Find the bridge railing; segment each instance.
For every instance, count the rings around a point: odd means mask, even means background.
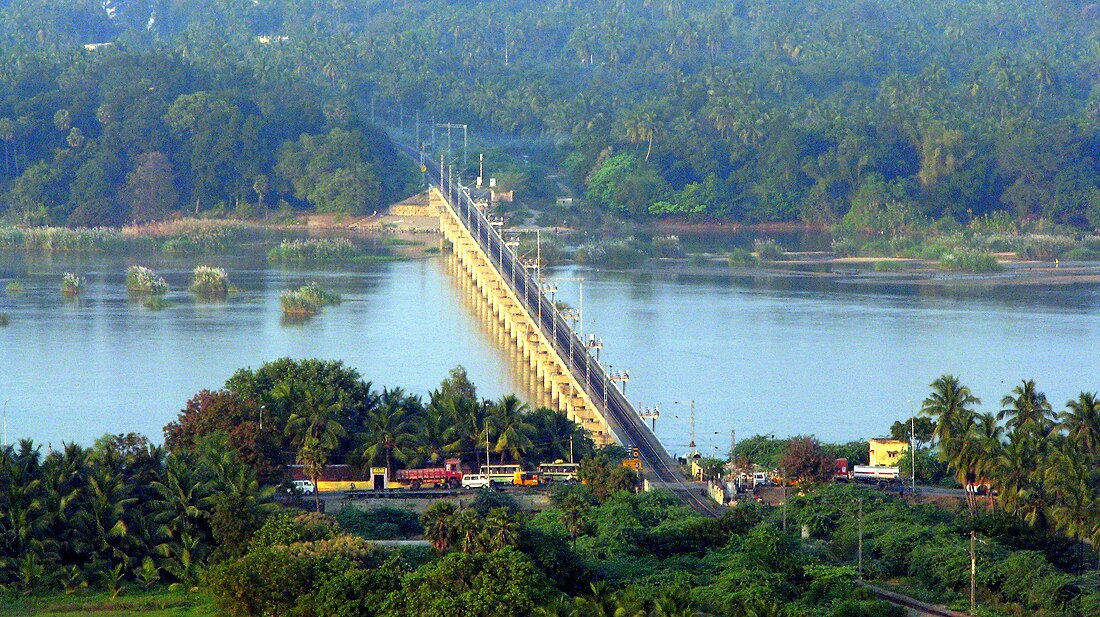
[[[440,173],[437,177],[448,206],[477,242],[530,314],[536,321],[545,338],[549,340],[593,403],[601,407],[601,414],[620,441],[638,446],[650,461],[655,470],[664,469],[663,476],[671,473],[671,457],[638,415],[625,395],[616,387],[605,370],[593,357],[584,341],[580,339],[560,312],[542,291],[540,284],[530,274],[526,267],[470,196],[469,190]]]

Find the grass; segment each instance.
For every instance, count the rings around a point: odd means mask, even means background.
[[[24,287],[20,282],[16,281],[10,281],[6,286],[6,292],[10,294],[21,293],[24,291]]]
[[[343,238],[330,239],[283,240],[279,246],[271,249],[268,253],[268,260],[276,262],[327,261],[354,258],[359,252],[351,241]]]
[[[11,320],[10,321],[10,316],[4,313],[0,313],[0,327],[5,327],[9,325]]]
[[[941,269],[964,272],[985,273],[1002,271],[1003,267],[991,253],[978,251],[958,251],[944,256],[939,263]]]
[[[198,265],[193,272],[192,282],[189,288],[190,291],[199,295],[213,297],[223,297],[229,293],[230,287],[227,274],[224,269],[203,265]]]
[[[873,267],[875,272],[897,272],[905,270],[907,266],[905,262],[889,260],[883,260],[881,261],[875,261]]]
[[[82,276],[69,272],[64,275],[61,285],[61,293],[66,296],[76,296],[83,292],[86,285],[86,280]]]
[[[142,266],[132,266],[128,268],[126,276],[126,286],[128,291],[138,293],[157,295],[167,293],[168,286],[165,280],[150,269]]]
[[[143,305],[146,308],[152,310],[161,310],[174,304],[160,295],[151,295],[144,300]]]
[[[730,266],[754,266],[758,264],[758,259],[753,253],[743,248],[735,248],[726,255]]]
[[[325,306],[341,303],[341,295],[326,291],[318,283],[310,283],[296,290],[283,292],[280,297],[280,303],[285,315],[293,317],[309,316],[317,313]]]
[[[11,596],[0,596],[0,617],[50,616],[55,617],[65,617],[91,614],[103,617],[135,617],[139,615],[153,617],[212,617],[217,614],[212,600],[200,592],[183,590],[171,591],[162,589],[146,592],[129,592],[113,599],[106,592],[90,593],[83,595],[61,595],[26,598]]]
[[[782,246],[773,239],[758,239],[754,241],[754,251],[761,261],[777,261],[783,259],[785,252]]]

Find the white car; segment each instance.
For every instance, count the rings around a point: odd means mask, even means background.
[[[491,488],[494,483],[487,474],[464,474],[462,478],[461,486],[468,489],[473,488]]]
[[[303,494],[313,494],[315,491],[315,487],[311,480],[293,480],[291,488],[292,492]]]

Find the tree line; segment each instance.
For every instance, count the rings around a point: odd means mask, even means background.
[[[385,133],[361,119],[345,102],[328,99],[310,85],[289,79],[264,79],[243,66],[231,73],[220,73],[166,49],[127,49],[120,45],[91,52],[35,53],[31,62],[14,62],[13,51],[0,52],[5,69],[0,72],[0,217],[16,223],[82,226],[112,226],[161,220],[182,215],[230,214],[259,217],[275,208],[356,214],[369,213],[407,194],[410,188],[411,164],[399,157]]]
[[[490,461],[533,464],[590,457],[596,449],[589,433],[558,411],[544,408],[533,410],[514,395],[506,395],[494,401],[481,399],[462,366],[453,369],[437,390],[432,391],[427,401],[400,388],[384,388],[380,392],[340,361],[280,359],[262,365],[256,369],[241,369],[226,382],[224,390],[200,392],[189,401],[176,420],[165,426],[165,444],[170,448],[189,449],[213,432],[224,432],[245,461],[267,482],[282,479],[287,465],[296,462],[304,465],[309,476],[317,478],[329,464],[350,464],[365,471],[374,466],[385,466],[391,473],[398,468],[438,466],[447,458],[460,458],[473,470]]]
[[[981,402],[955,375],[944,375],[932,383],[932,393],[924,400],[922,413],[935,420],[934,434],[940,456],[961,485],[983,484],[993,489],[985,494],[989,507],[1001,509],[1037,528],[1055,530],[1074,540],[1096,547],[1100,541],[1100,474],[1096,469],[1100,458],[1100,400],[1094,392],[1082,392],[1075,398],[1066,402],[1063,410],[1057,412],[1033,380],[1024,380],[1000,400],[1002,408],[995,413],[975,410]],[[967,490],[968,506],[974,511],[983,497]]]
[[[38,160],[57,168],[52,151],[107,147],[115,139],[97,117],[131,126],[116,138],[129,146],[122,159],[113,145],[100,156],[107,179],[85,170],[75,196],[64,192],[52,202],[102,198],[102,183],[122,187],[143,154],[162,151],[182,178],[179,203],[266,201],[254,188],[259,174],[282,183],[279,193],[299,199],[375,195],[373,179],[346,186],[361,162],[342,160],[326,179],[301,181],[272,175],[274,152],[303,133],[318,136],[356,114],[405,128],[408,139],[418,118],[423,139],[434,122],[465,122],[485,133],[540,140],[521,147],[565,167],[572,183],[598,210],[640,219],[671,217],[705,220],[843,222],[857,229],[951,219],[965,222],[993,211],[1091,228],[1100,224],[1097,135],[1100,101],[1094,62],[1096,7],[1084,0],[1038,3],[1022,0],[900,5],[879,0],[806,0],[782,5],[761,0],[547,1],[535,5],[507,0],[481,2],[360,0],[331,4],[277,0],[261,3],[118,1],[107,12],[99,2],[20,0],[0,8],[0,41],[5,42],[0,131],[8,185]],[[161,119],[178,96],[209,90],[223,98],[197,126],[165,126]],[[121,67],[108,83],[93,89],[97,66]],[[180,92],[177,79],[195,70],[206,83]],[[165,161],[150,158],[143,171],[155,177]],[[152,57],[148,72],[133,66]],[[111,42],[90,52],[83,44]]]

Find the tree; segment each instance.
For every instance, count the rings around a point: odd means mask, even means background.
[[[892,439],[909,442],[911,435],[915,435],[915,445],[918,450],[923,448],[930,443],[935,433],[936,425],[930,418],[924,417],[919,417],[911,420],[899,420],[894,422],[890,428],[890,435]],[[915,432],[911,426],[915,427]]]
[[[421,522],[424,528],[424,536],[439,552],[445,552],[453,542],[455,538],[454,518],[456,509],[452,503],[442,501],[431,504],[421,517]]]
[[[810,437],[798,437],[790,439],[778,465],[786,479],[801,482],[814,482],[827,480],[833,470],[833,463],[822,450],[819,441]]]
[[[1069,440],[1084,452],[1091,456],[1100,455],[1100,403],[1095,392],[1081,392],[1077,398],[1066,403],[1066,410],[1058,414],[1058,427],[1066,433]]]
[[[364,437],[366,446],[363,452],[364,461],[370,464],[383,460],[388,471],[393,469],[392,459],[396,458],[401,461],[406,461],[411,457],[413,444],[412,419],[414,409],[419,406],[419,401],[408,395],[401,388],[383,389],[379,404],[367,416],[364,423]]]
[[[287,421],[285,432],[297,445],[297,461],[303,465],[306,474],[316,486],[333,453],[347,433],[336,417],[341,408],[330,391],[316,387],[303,389],[297,397],[291,390],[287,393],[295,410]],[[315,509],[320,512],[320,497],[318,491],[314,491]]]
[[[1051,405],[1047,400],[1045,394],[1037,390],[1034,380],[1024,380],[1021,384],[1015,387],[1011,394],[1002,398],[1001,403],[1005,408],[998,412],[997,420],[1007,418],[1006,425],[1009,429],[1031,431],[1044,436],[1050,432],[1053,424],[1053,413]]]
[[[126,184],[123,190],[124,198],[130,209],[131,220],[139,223],[160,220],[177,207],[179,198],[175,188],[174,168],[168,157],[163,152],[154,151],[140,154],[135,169],[127,175]]]
[[[534,428],[527,420],[528,407],[514,395],[506,395],[489,408],[488,423],[495,437],[492,450],[502,455],[502,461],[506,461],[509,456],[516,460],[522,460],[524,454],[531,446],[530,435],[534,432]]]
[[[590,510],[590,503],[580,495],[575,492],[572,492],[565,497],[559,507],[559,518],[562,523],[570,535],[575,550],[576,546],[576,539],[584,530],[586,526],[587,515]]]

